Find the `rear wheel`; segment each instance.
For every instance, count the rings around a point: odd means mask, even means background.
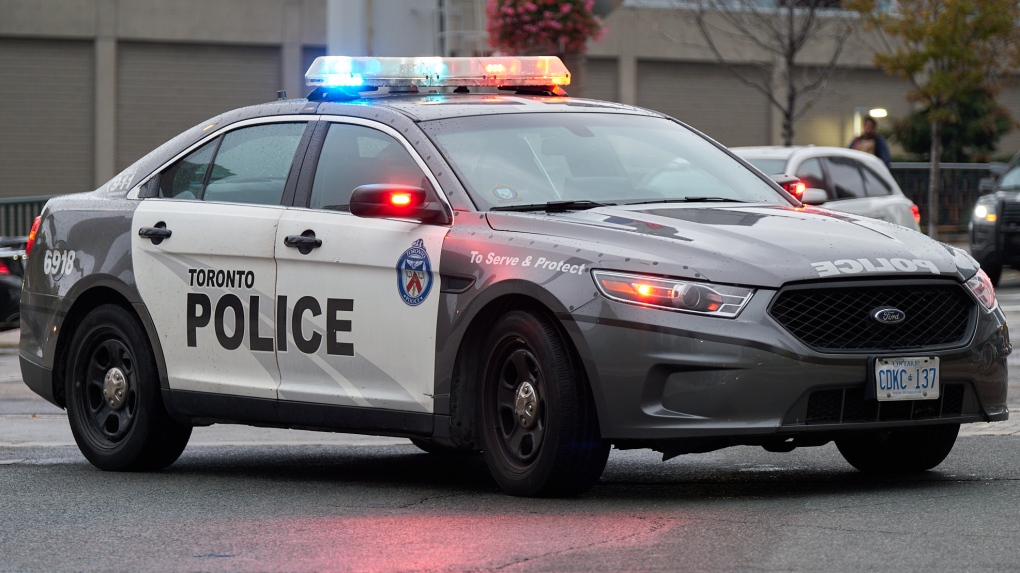
[[[948,456],[954,445],[960,428],[959,424],[941,425],[899,429],[868,433],[860,436],[835,440],[837,447],[847,462],[862,472],[873,473],[902,473],[927,471],[937,466]]]
[[[81,451],[92,464],[104,470],[123,471],[161,469],[173,463],[183,451],[191,435],[191,427],[176,422],[167,413],[163,404],[154,355],[143,327],[132,313],[117,305],[103,305],[90,312],[77,328],[71,342],[66,377],[67,412],[72,432]]]
[[[484,457],[492,475],[503,490],[514,495],[531,496],[572,496],[588,490],[599,478],[607,461],[610,445],[601,439],[594,403],[587,381],[555,325],[541,314],[523,311],[513,311],[501,317],[495,324],[485,343],[485,373],[480,404]]]

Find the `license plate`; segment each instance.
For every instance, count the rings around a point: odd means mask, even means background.
[[[878,401],[918,400],[935,399],[939,398],[939,357],[885,357],[875,359],[875,373],[876,393]]]

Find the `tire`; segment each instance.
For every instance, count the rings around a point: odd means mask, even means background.
[[[498,319],[486,340],[484,348],[485,366],[479,409],[485,462],[496,482],[507,493],[520,496],[574,496],[590,489],[603,473],[611,444],[602,440],[593,398],[585,376],[553,322],[540,314],[524,311],[512,311]]]
[[[993,286],[994,287],[998,287],[1001,277],[1003,267],[999,257],[993,253],[987,255],[982,259],[978,260],[980,268],[985,272]]]
[[[464,456],[477,454],[473,450],[448,446],[436,443],[428,439],[420,438],[410,438],[410,441],[421,450],[430,454],[445,456]]]
[[[72,432],[81,452],[97,468],[112,471],[141,471],[162,469],[175,462],[186,446],[191,434],[191,427],[177,422],[170,417],[163,404],[154,354],[143,326],[133,314],[118,305],[107,304],[90,311],[74,331],[67,360],[66,381],[67,412]]]
[[[959,423],[941,425],[899,429],[865,434],[851,438],[837,439],[835,443],[838,449],[848,463],[862,472],[881,474],[921,472],[937,467],[948,455],[954,446],[960,427]]]
[[[989,263],[987,266],[981,265],[993,286],[994,287],[998,287],[1001,278],[1002,270],[1002,265],[999,263]]]

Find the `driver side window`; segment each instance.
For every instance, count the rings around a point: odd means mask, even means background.
[[[389,183],[422,187],[426,189],[430,187],[424,173],[401,143],[389,135],[378,130],[358,125],[335,123],[329,127],[316,167],[311,192],[310,207],[314,209],[348,210],[351,196],[354,189],[361,185]]]
[[[1011,170],[1004,175],[999,185],[999,189],[1015,189],[1020,188],[1020,167]]]

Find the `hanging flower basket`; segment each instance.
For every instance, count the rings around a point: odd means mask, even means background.
[[[498,51],[508,55],[580,54],[584,52],[588,39],[601,40],[604,30],[600,19],[592,13],[595,0],[488,0],[487,9],[489,42]]]

